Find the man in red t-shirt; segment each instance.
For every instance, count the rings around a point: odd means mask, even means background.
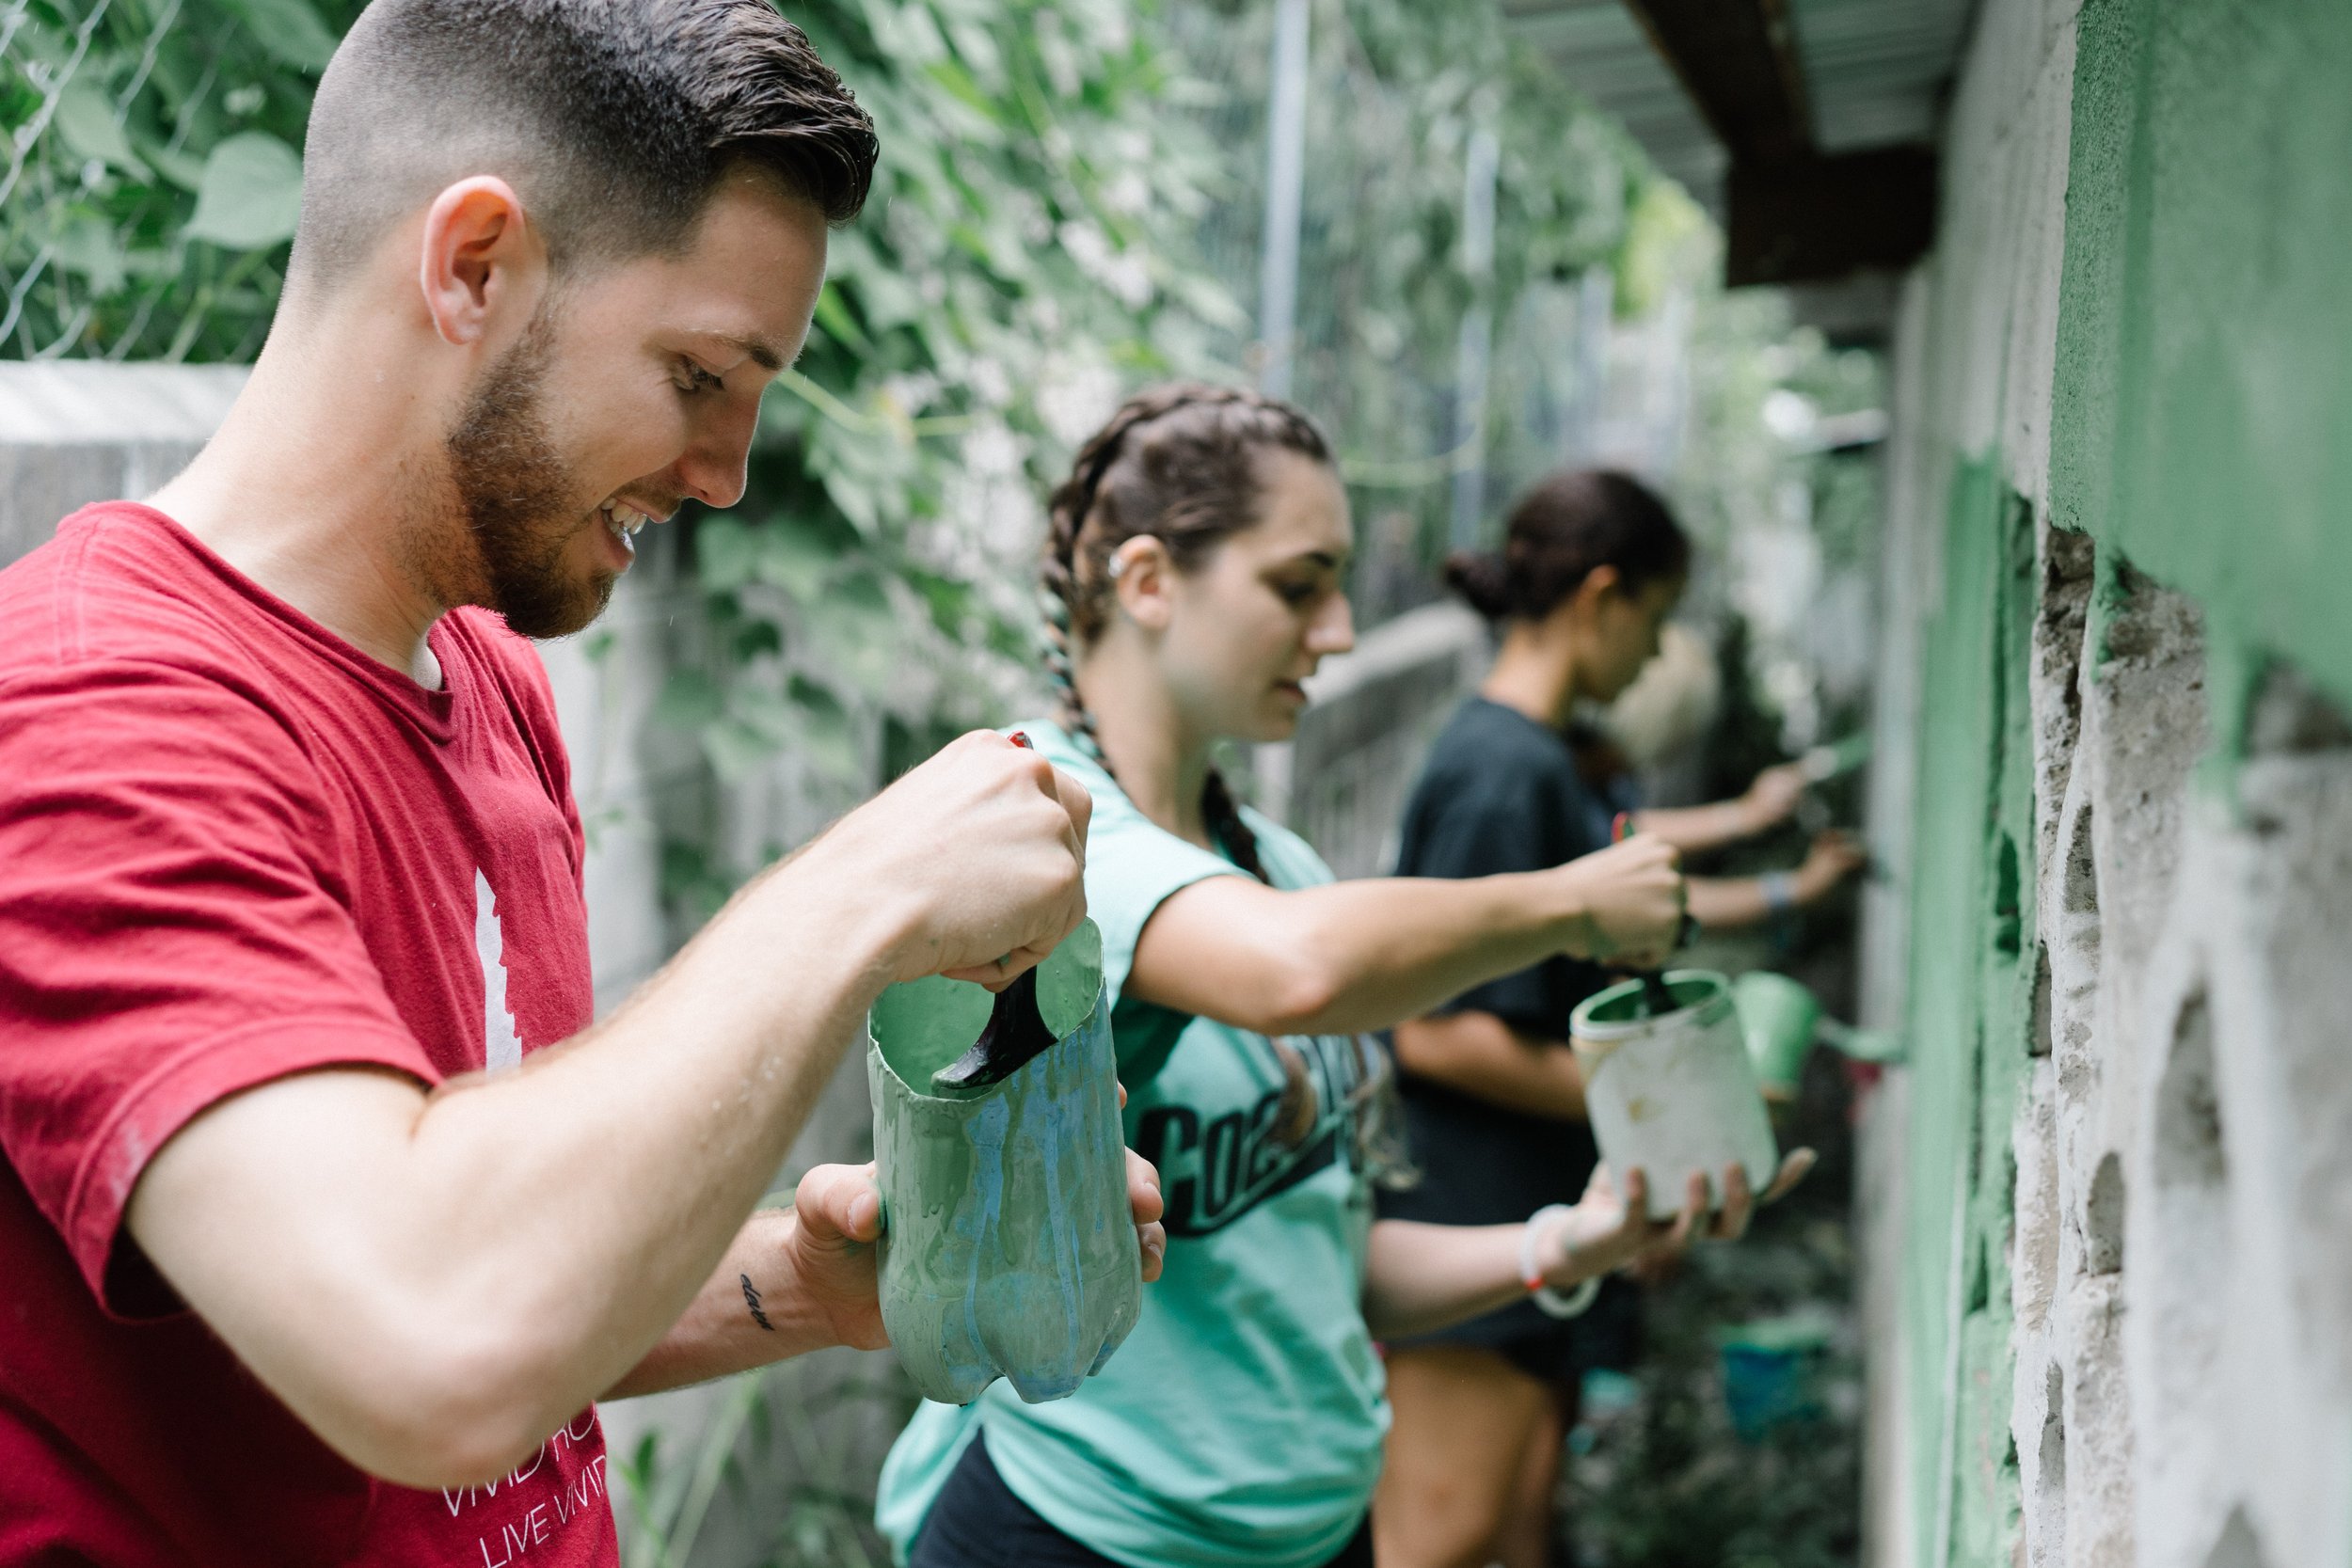
[[[821,280],[827,227],[863,201],[877,146],[864,111],[765,0],[376,0],[324,75],[310,125],[303,214],[281,312],[244,395],[205,453],[148,504],[90,507],[0,579],[0,1564],[616,1564],[596,1399],[681,1385],[833,1343],[882,1343],[871,1261],[880,1201],[866,1170],[820,1166],[786,1212],[753,1209],[881,986],[938,972],[1003,984],[1053,946],[1081,914],[1084,792],[996,736],[968,736],[756,881],[617,1014],[592,1028],[579,820],[546,679],[525,638],[575,631],[599,610],[644,522],[738,499],[763,386],[800,348]],[[1133,1182],[1150,1272],[1156,1272],[1156,1193],[1145,1168]]]

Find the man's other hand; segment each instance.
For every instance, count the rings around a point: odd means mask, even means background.
[[[865,1350],[887,1346],[879,1303],[875,1246],[882,1232],[882,1204],[872,1162],[860,1165],[829,1164],[812,1167],[803,1178],[794,1195],[795,1224],[787,1243],[791,1275],[800,1288],[802,1308],[821,1320],[838,1342]],[[1159,1177],[1153,1165],[1131,1149],[1126,1152],[1126,1175],[1132,1216],[1137,1231],[1143,1281],[1154,1282],[1161,1275],[1166,1244]]]

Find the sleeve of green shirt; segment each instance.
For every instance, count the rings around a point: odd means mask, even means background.
[[[1023,724],[1038,752],[1083,784],[1093,799],[1085,876],[1089,915],[1102,932],[1104,978],[1113,1008],[1113,1034],[1122,1079],[1132,1086],[1151,1078],[1162,1067],[1189,1016],[1122,996],[1142,928],[1165,900],[1178,891],[1215,875],[1246,875],[1230,862],[1155,825],[1134,806],[1108,772],[1057,727],[1048,723]]]

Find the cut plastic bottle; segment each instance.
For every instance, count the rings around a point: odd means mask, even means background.
[[[1023,983],[997,999],[978,986],[937,977],[888,989],[870,1013],[867,1057],[885,1227],[879,1252],[882,1320],[902,1363],[925,1398],[966,1404],[1001,1374],[1028,1403],[1067,1397],[1120,1345],[1140,1312],[1140,1255],[1128,1200],[1115,1057],[1102,977],[1100,932],[1086,921]]]

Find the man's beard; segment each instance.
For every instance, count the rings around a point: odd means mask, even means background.
[[[564,564],[573,542],[586,528],[601,526],[556,451],[541,413],[544,384],[553,333],[544,314],[487,370],[445,443],[449,486],[467,531],[468,540],[449,543],[471,557],[457,575],[468,586],[449,602],[478,603],[500,612],[514,631],[532,638],[558,637],[581,629],[602,612],[617,575],[599,570],[583,581]]]

